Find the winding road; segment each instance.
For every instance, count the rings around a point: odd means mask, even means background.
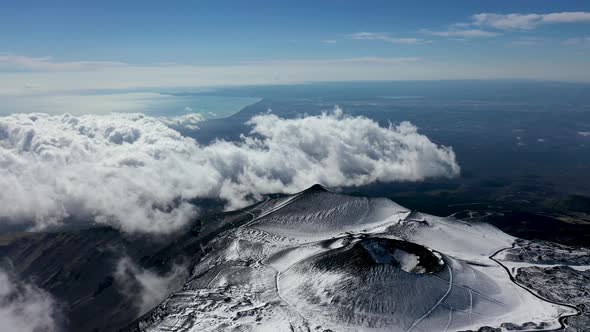
[[[517,281],[510,271],[510,269],[494,257],[506,250],[515,248],[515,243],[510,247],[504,248],[499,250],[492,254],[489,258],[503,268],[509,276],[510,280],[516,285],[521,288],[525,290],[532,295],[541,300],[557,305],[567,307],[575,311],[575,314],[567,314],[559,317],[558,321],[561,327],[557,329],[545,330],[546,331],[564,331],[567,327],[566,319],[570,317],[577,316],[581,316],[581,310],[575,306],[558,302],[553,301],[541,296],[537,294],[533,291],[526,287],[518,283]]]

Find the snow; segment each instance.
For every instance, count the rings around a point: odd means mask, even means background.
[[[523,324],[527,322],[545,323],[546,331],[559,326],[558,318],[571,313],[571,309],[542,300],[513,282],[503,267],[490,258],[496,251],[513,246],[514,238],[487,224],[463,222],[453,218],[442,218],[410,211],[387,199],[364,198],[341,195],[316,188],[284,198],[269,200],[245,210],[252,220],[241,226],[229,230],[208,245],[208,255],[195,265],[192,278],[181,291],[173,294],[142,321],[145,331],[166,331],[171,328],[187,331],[245,330],[276,331],[288,330],[303,331],[312,328],[340,331],[448,331],[476,329],[483,326],[499,327],[503,323]],[[403,243],[413,243],[426,250],[415,251]],[[428,265],[428,258],[435,263]]]

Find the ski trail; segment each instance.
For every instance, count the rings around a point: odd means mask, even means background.
[[[412,330],[425,318],[436,309],[437,306],[441,304],[448,295],[450,292],[453,286],[453,274],[451,269],[447,263],[447,268],[449,272],[449,286],[446,292],[432,308],[422,316],[415,321],[406,332],[410,332]]]
[[[447,332],[452,320],[452,314],[453,308],[451,308],[453,307],[449,308],[449,317],[447,323],[443,332]]]
[[[453,282],[453,286],[461,289],[468,290],[484,299],[485,299],[500,306],[508,308],[509,306],[502,302],[492,298],[477,291],[472,289],[472,288],[454,283]],[[448,283],[449,281],[445,279],[435,275],[431,275],[434,277],[440,280]]]
[[[469,289],[470,306],[469,309],[469,321],[472,322],[473,304],[473,295],[471,289]]]

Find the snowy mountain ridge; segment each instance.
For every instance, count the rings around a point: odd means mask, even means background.
[[[204,257],[194,265],[191,276],[182,288],[130,326],[130,330],[143,331],[385,331],[467,331],[487,327],[505,330],[511,327],[529,331],[549,331],[562,327],[562,318],[578,314],[577,309],[547,301],[514,282],[508,270],[495,258],[496,254],[513,247],[516,239],[487,224],[468,223],[452,218],[442,218],[411,211],[387,199],[356,197],[337,194],[316,185],[300,193],[285,197],[268,200],[243,210],[243,218],[233,218],[238,221],[206,245]]]

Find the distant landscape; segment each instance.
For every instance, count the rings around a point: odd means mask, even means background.
[[[264,98],[227,119],[207,121],[200,125],[200,130],[188,133],[202,143],[217,138],[237,139],[240,133],[247,133],[249,128],[242,123],[251,116],[269,111],[286,118],[331,111],[337,105],[347,114],[364,116],[378,121],[382,126],[409,120],[436,143],[453,147],[461,167],[461,175],[455,178],[402,183],[373,184],[359,188],[344,188],[344,192],[386,197],[416,210],[443,216],[455,214],[463,218],[490,222],[511,234],[525,238],[550,240],[570,244],[589,245],[586,228],[590,223],[590,189],[585,174],[590,171],[590,136],[582,134],[590,129],[590,85],[577,83],[510,81],[440,81],[436,82],[402,82],[332,83],[289,86],[221,89],[216,94],[250,95]]]

